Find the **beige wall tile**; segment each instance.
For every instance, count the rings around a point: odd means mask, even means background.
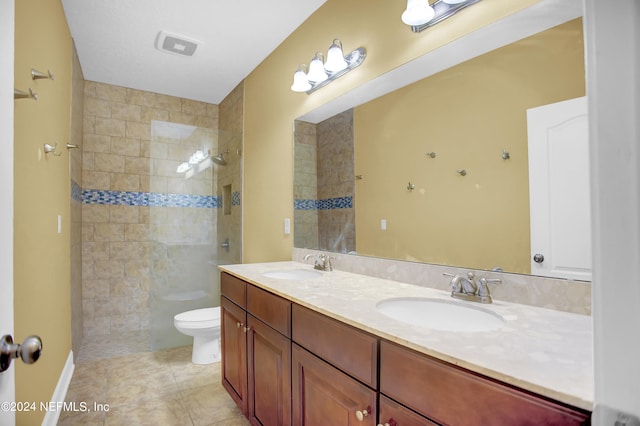
[[[104,100],[90,97],[85,99],[87,100],[84,103],[84,114],[88,115],[101,117],[106,118],[111,118],[111,102]]]
[[[150,161],[148,158],[134,157],[125,157],[125,172],[130,174],[147,175],[147,177],[150,173]]]
[[[157,94],[156,99],[155,107],[159,109],[163,109],[169,111],[181,111],[182,106],[180,98],[177,98],[172,96]]]
[[[134,138],[142,140],[151,140],[151,134],[150,125],[146,123],[142,123],[130,121],[127,121],[126,126],[126,136],[129,138]]]
[[[111,184],[109,189],[116,191],[123,191],[138,192],[140,189],[140,176],[136,174],[116,173],[111,173],[110,178]]]
[[[144,107],[151,107],[155,105],[156,97],[154,93],[133,89],[126,88],[126,99],[128,104],[137,105]]]
[[[94,125],[95,129],[95,133],[100,135],[115,136],[125,136],[125,126],[126,122],[122,120],[118,120],[106,118],[96,117]]]
[[[115,119],[130,121],[135,121],[139,122],[141,118],[141,107],[136,105],[131,105],[123,103],[113,102],[111,105],[111,117]]]
[[[108,205],[83,205],[82,211],[83,219],[83,223],[105,223],[109,222],[110,210]]]
[[[188,114],[205,116],[207,115],[207,103],[191,100],[185,99],[181,99],[181,111]]]
[[[106,172],[85,171],[82,173],[82,177],[83,185],[84,189],[110,189],[110,174]]]
[[[126,156],[139,157],[141,154],[141,144],[139,139],[131,138],[111,137],[110,144],[110,153],[117,154]]]
[[[95,90],[95,97],[102,99],[111,101],[124,103],[126,100],[126,89],[123,87],[116,86],[100,83],[96,83]]]
[[[104,223],[94,224],[94,237],[95,241],[124,241],[124,231],[125,229],[123,224]]]
[[[101,152],[106,153],[110,151],[111,138],[107,135],[99,135],[92,133],[87,133],[87,129],[85,125],[85,132],[83,138],[83,143],[82,147],[83,153],[94,152]]]
[[[149,226],[146,224],[126,224],[124,230],[124,236],[126,241],[138,241],[140,242],[145,241],[145,242],[149,240]]]
[[[104,298],[109,297],[110,293],[110,289],[109,280],[103,279],[84,279],[83,282],[83,298],[88,299],[100,298]]]
[[[140,121],[142,122],[149,123],[153,120],[162,121],[168,121],[169,117],[169,112],[164,109],[145,107],[141,108],[141,117]]]
[[[109,208],[109,218],[110,222],[115,223],[138,223],[139,219],[139,209],[137,206],[133,206],[111,205]]]
[[[124,156],[119,155],[115,154],[101,153],[95,153],[95,163],[94,167],[96,171],[109,172],[123,173],[125,171],[124,164]]]

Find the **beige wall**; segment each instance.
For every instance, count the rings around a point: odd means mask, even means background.
[[[15,31],[15,87],[24,90],[32,87],[39,95],[39,101],[15,100],[14,187],[14,296],[15,340],[21,343],[28,335],[37,334],[43,339],[44,348],[41,359],[31,366],[16,362],[16,400],[35,402],[50,400],[71,348],[70,298],[70,195],[69,154],[64,146],[70,139],[71,86],[72,82],[72,43],[60,2],[45,0],[16,1]],[[45,413],[41,411],[17,412],[17,424],[24,425],[40,424]],[[55,80],[31,80],[30,72],[32,67],[44,72],[50,69],[55,75]],[[44,155],[42,146],[45,142],[58,145],[60,156]],[[57,231],[58,215],[62,216],[62,234]]]
[[[293,218],[293,119],[365,82],[474,30],[537,2],[533,0],[510,1],[498,0],[481,2],[443,24],[438,25],[426,33],[414,34],[399,19],[405,6],[402,2],[383,0],[329,0],[286,40],[246,78],[245,87],[243,226],[243,261],[248,262],[290,259],[293,237],[283,233],[283,218]],[[293,74],[300,63],[306,63],[317,49],[325,52],[334,37],[340,38],[346,51],[362,46],[367,49],[367,58],[360,67],[328,86],[310,95],[290,91]]]
[[[582,19],[577,19],[468,61],[370,102],[355,109],[356,173],[366,177],[356,185],[357,248],[358,254],[490,270],[498,266],[509,272],[530,273],[528,149],[526,109],[586,95]],[[510,160],[503,160],[501,156],[503,149],[510,151]],[[387,219],[387,231],[380,231],[380,221]],[[416,187],[412,192],[406,189],[410,180]],[[464,168],[468,174],[463,177],[455,172]],[[437,158],[428,158],[425,153],[436,152]]]

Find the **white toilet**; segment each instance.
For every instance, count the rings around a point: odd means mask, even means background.
[[[209,364],[220,361],[221,357],[220,350],[220,307],[215,307],[192,310],[181,313],[174,316],[174,324],[177,330],[186,335],[193,336],[194,340],[192,352],[192,362],[195,364]]]

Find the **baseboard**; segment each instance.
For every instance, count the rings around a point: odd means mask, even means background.
[[[73,359],[73,351],[70,351],[67,360],[59,378],[53,394],[51,398],[51,402],[64,402],[73,374],[75,366]],[[60,410],[48,410],[43,420],[42,425],[45,426],[56,426],[60,415]]]

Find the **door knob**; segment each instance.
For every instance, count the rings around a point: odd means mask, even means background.
[[[0,372],[7,370],[14,358],[21,358],[25,364],[33,364],[39,359],[43,347],[41,338],[37,336],[30,336],[26,338],[22,344],[14,344],[11,335],[4,335],[0,341]]]
[[[544,260],[544,255],[539,253],[538,253],[533,256],[533,258],[534,262],[538,263],[542,263]]]
[[[361,422],[365,419],[364,418],[368,416],[369,414],[367,410],[357,410],[355,414],[358,421]]]

